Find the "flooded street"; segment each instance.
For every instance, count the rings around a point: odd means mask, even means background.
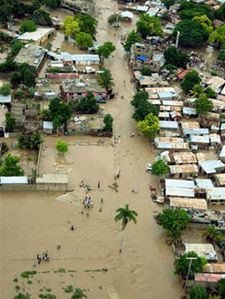
[[[20,285],[36,299],[43,287],[52,288],[51,293],[56,295],[58,299],[70,298],[72,294],[66,294],[63,288],[70,285],[87,290],[87,299],[173,299],[180,298],[182,291],[179,280],[173,273],[173,263],[174,259],[171,247],[165,244],[165,236],[153,218],[155,212],[162,209],[150,200],[149,184],[157,186],[157,178],[145,172],[146,163],[153,161],[155,154],[147,138],[138,135],[135,121],[131,118],[133,111],[130,101],[135,92],[134,85],[130,83],[131,76],[127,63],[127,58],[120,42],[121,36],[131,30],[132,24],[121,25],[121,29],[117,31],[108,27],[107,22],[107,17],[118,10],[117,2],[109,0],[96,0],[96,15],[99,21],[97,38],[99,45],[110,40],[117,46],[112,58],[106,61],[105,66],[111,70],[115,85],[114,92],[120,94],[114,99],[103,106],[105,113],[111,113],[114,119],[114,136],[118,142],[107,139],[103,140],[105,144],[101,145],[101,139],[88,137],[64,137],[60,138],[69,142],[69,151],[62,159],[53,148],[57,138],[45,138],[46,149],[43,153],[44,161],[40,168],[45,172],[55,169],[55,173],[62,170],[70,174],[69,183],[74,192],[63,197],[59,194],[39,192],[33,193],[0,193],[1,216],[0,239],[1,268],[0,279],[2,286],[2,298],[11,299],[15,294],[13,278],[17,277]],[[114,219],[117,209],[124,206],[129,203],[130,208],[138,213],[137,224],[129,223],[125,232],[124,252],[119,253],[121,230],[120,223],[115,223]],[[93,209],[89,210],[89,216],[81,214],[82,208],[81,202],[77,198],[82,191],[78,184],[82,180],[94,187],[90,194],[95,204]],[[19,274],[26,270],[33,270],[32,264],[35,260],[38,252],[42,252],[48,248],[50,263],[42,263],[35,268],[38,273],[32,278],[33,284],[29,285]],[[110,187],[114,182],[114,176],[120,168],[120,177],[117,181],[118,187],[118,193]],[[135,138],[130,138],[130,132],[135,132]],[[70,230],[71,224],[75,225],[75,231]],[[135,194],[130,191],[135,188],[139,191]],[[61,250],[56,249],[57,244],[61,244]],[[97,188],[98,179],[101,183],[101,187]],[[56,271],[62,268],[66,271]],[[105,202],[100,202],[103,197]]]

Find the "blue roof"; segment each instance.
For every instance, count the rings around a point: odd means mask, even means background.
[[[145,56],[137,56],[137,60],[138,59],[142,61],[146,61],[147,59],[147,57]]]

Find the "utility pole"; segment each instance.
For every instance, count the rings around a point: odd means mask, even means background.
[[[191,268],[192,260],[196,260],[198,258],[196,257],[187,257],[187,260],[191,261],[189,262],[189,266],[187,275],[184,287],[185,290],[186,287],[190,272]]]
[[[178,48],[179,41],[180,33],[181,32],[177,31],[176,42],[176,48]]]

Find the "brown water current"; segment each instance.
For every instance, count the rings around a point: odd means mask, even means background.
[[[100,44],[106,41],[111,41],[117,46],[113,57],[106,61],[105,66],[111,70],[115,84],[114,89],[118,96],[108,103],[102,106],[106,113],[112,113],[114,120],[114,135],[116,142],[105,138],[102,145],[100,138],[82,137],[63,137],[69,144],[69,151],[62,159],[53,148],[57,138],[45,138],[43,157],[41,164],[41,172],[53,171],[70,173],[69,184],[75,191],[62,197],[61,194],[40,192],[20,193],[0,193],[1,218],[0,223],[0,247],[1,265],[0,272],[1,292],[0,299],[10,299],[16,294],[13,279],[17,276],[19,285],[37,299],[41,288],[46,287],[52,289],[51,293],[56,295],[58,299],[70,298],[71,294],[65,293],[63,289],[68,285],[87,289],[88,299],[173,299],[180,298],[182,291],[179,280],[173,273],[173,263],[174,259],[171,247],[165,245],[165,236],[153,218],[154,213],[162,209],[150,200],[149,184],[157,185],[157,179],[144,171],[146,163],[154,159],[155,153],[147,139],[138,135],[135,121],[131,118],[133,111],[130,101],[135,91],[134,87],[130,82],[131,76],[127,63],[127,58],[120,42],[120,37],[131,30],[132,24],[122,25],[118,31],[109,28],[107,24],[107,17],[118,10],[117,2],[108,0],[96,0],[96,15],[99,21],[97,39]],[[119,254],[119,247],[121,232],[120,224],[114,222],[115,210],[127,204],[138,213],[137,224],[129,223],[125,232],[125,239],[123,252]],[[51,262],[38,264],[35,269],[38,273],[32,278],[33,284],[29,284],[19,276],[21,272],[33,269],[32,264],[36,258],[36,254],[48,249]],[[79,186],[81,179],[95,188],[90,193],[95,204],[94,208],[81,214],[83,194]],[[109,187],[114,181],[114,174],[120,169],[120,177],[117,181],[118,185],[118,193]],[[62,273],[53,272],[61,267],[67,271]],[[103,268],[109,269],[105,272],[93,271]],[[136,195],[130,191],[134,188],[138,189]],[[75,225],[75,231],[70,230],[71,223]],[[57,244],[61,244],[61,250],[56,249]],[[101,187],[97,188],[98,179],[101,183]],[[135,137],[130,137],[131,132],[135,132]],[[102,197],[104,202],[99,202]]]

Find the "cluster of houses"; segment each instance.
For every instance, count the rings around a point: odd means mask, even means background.
[[[160,179],[160,194],[158,198],[152,197],[154,201],[164,204],[164,208],[184,208],[191,217],[191,223],[195,229],[204,228],[210,225],[216,226],[221,232],[225,232],[225,211],[221,211],[225,202],[225,148],[223,144],[225,133],[225,121],[221,116],[225,111],[225,81],[223,77],[213,76],[208,72],[201,74],[202,87],[211,87],[216,94],[216,98],[211,99],[213,104],[213,111],[201,117],[197,115],[194,105],[196,98],[182,95],[177,85],[191,69],[178,68],[171,76],[164,68],[165,62],[163,52],[166,48],[161,46],[167,43],[167,36],[172,33],[174,26],[177,22],[176,5],[170,8],[170,14],[175,14],[173,24],[167,24],[163,29],[165,34],[163,38],[158,36],[148,37],[144,42],[132,44],[129,62],[133,75],[137,90],[144,90],[148,92],[148,102],[159,107],[159,133],[154,140],[154,147],[157,153],[156,160],[163,159],[169,167],[169,174]],[[191,239],[180,244],[175,249],[176,258],[185,253],[195,251],[200,257],[205,257],[208,262],[202,273],[195,274],[194,281],[187,282],[189,287],[196,285],[207,287],[216,287],[219,280],[224,277],[225,269],[225,262],[224,248],[219,248],[210,243],[204,243]],[[130,1],[126,6],[121,5],[121,10],[142,11],[152,15],[162,14],[164,8],[160,2],[156,1],[141,3],[137,1]],[[199,3],[203,3],[218,8],[218,1],[195,1]],[[142,75],[141,68],[151,68],[152,75]],[[118,2],[124,4],[125,1],[119,0]]]

